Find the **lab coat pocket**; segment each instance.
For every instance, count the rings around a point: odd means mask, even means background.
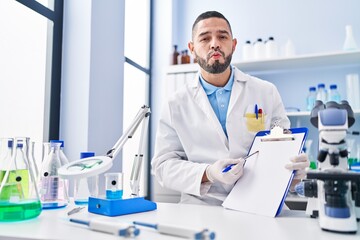
[[[265,119],[266,115],[261,113],[257,114],[258,115],[257,117],[255,113],[247,113],[245,114],[245,118],[247,129],[248,131],[253,132],[257,132],[265,130]]]

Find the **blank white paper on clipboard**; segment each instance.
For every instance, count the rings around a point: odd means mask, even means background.
[[[293,173],[285,168],[285,164],[289,163],[290,158],[298,155],[301,151],[307,135],[307,128],[295,128],[291,130],[294,140],[280,141],[261,141],[262,137],[269,134],[269,131],[260,131],[255,137],[251,148],[249,154],[259,150],[259,153],[247,159],[243,175],[238,181],[222,205],[226,208],[260,215],[273,217],[277,216],[280,212],[286,196],[289,187],[293,177]]]

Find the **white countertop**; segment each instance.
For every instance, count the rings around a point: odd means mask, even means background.
[[[261,240],[270,239],[289,239],[293,240],[300,239],[305,240],[315,239],[317,240],[360,239],[360,223],[358,223],[359,227],[357,234],[342,234],[327,232],[320,229],[318,219],[313,219],[305,215],[305,211],[299,211],[283,210],[281,214],[277,218],[266,217],[225,209],[220,206],[211,206],[165,203],[158,203],[158,210],[147,212],[116,217],[108,217],[89,213],[86,208],[78,213],[70,216],[78,219],[103,218],[110,220],[129,223],[133,221],[140,221],[152,223],[164,223],[192,228],[207,228],[216,233],[216,239],[223,240],[242,239],[246,240],[251,239]],[[53,210],[43,210],[39,217],[34,219],[20,222],[4,223],[0,223],[0,239],[46,239],[50,240],[57,239],[68,240],[73,239],[100,240],[123,239],[109,234],[97,232],[89,230],[87,226],[69,222],[67,214],[74,206],[70,205],[65,208]],[[160,234],[149,228],[138,227],[142,230],[140,234],[136,239],[157,240],[161,240],[184,239]]]

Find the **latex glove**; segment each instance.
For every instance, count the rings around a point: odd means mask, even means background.
[[[214,163],[206,168],[206,176],[210,182],[214,183],[215,182],[219,182],[225,184],[229,184],[227,185],[234,184],[243,174],[243,167],[245,160],[241,158],[237,159],[225,159],[219,160]],[[227,167],[227,166],[232,164],[237,164],[233,166],[232,166],[231,170],[228,171],[223,173],[223,169]]]
[[[289,170],[296,170],[295,174],[294,179],[301,179],[305,178],[306,174],[306,167],[307,169],[310,165],[310,161],[308,159],[307,155],[304,153],[303,153],[291,158],[289,163],[285,165],[285,168]]]

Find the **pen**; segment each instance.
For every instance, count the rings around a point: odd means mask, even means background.
[[[207,229],[197,230],[179,227],[177,226],[168,225],[160,224],[153,224],[141,222],[134,221],[133,224],[152,228],[156,230],[160,233],[176,236],[185,238],[196,239],[200,239],[198,240],[205,239],[211,239],[211,240],[215,239],[215,233],[211,232]]]
[[[263,112],[261,108],[259,109],[258,110],[258,114],[260,114],[261,122],[262,124],[263,122]]]
[[[222,172],[224,173],[229,171],[230,169],[231,171],[232,166],[236,165],[237,164],[233,164],[229,165],[225,168],[224,168]],[[245,160],[244,162],[244,166],[245,164],[247,159],[255,154],[256,154],[260,151],[258,150],[249,155],[243,158]]]
[[[133,225],[125,223],[113,222],[109,222],[101,220],[93,219],[89,221],[80,220],[76,219],[70,219],[70,222],[72,222],[89,226],[90,229],[96,231],[113,234],[118,236],[127,237],[134,237],[139,235],[140,234],[140,230]]]
[[[259,105],[255,104],[255,110],[254,110],[256,117],[257,120],[258,118],[258,106]]]

